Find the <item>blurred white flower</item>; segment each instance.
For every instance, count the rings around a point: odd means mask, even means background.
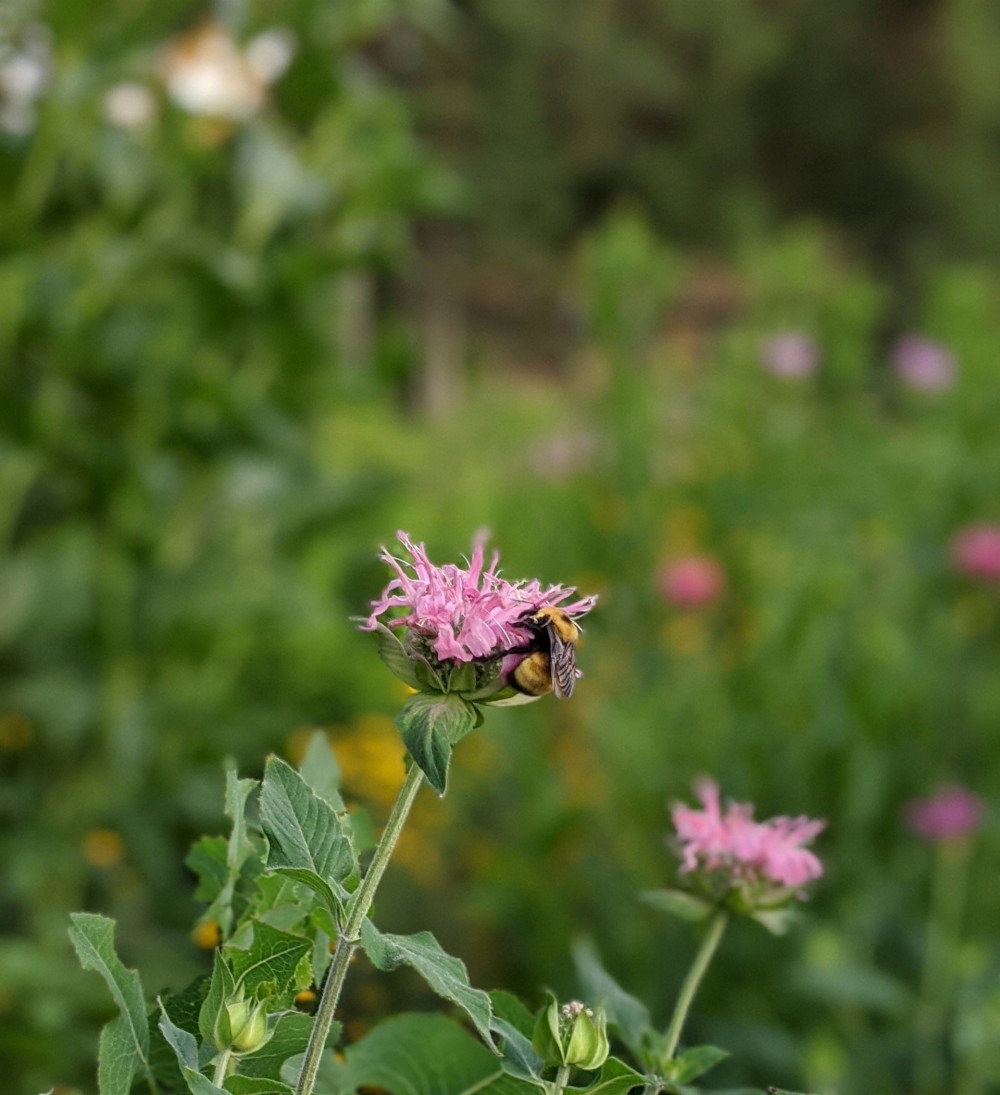
[[[164,66],[164,78],[168,94],[178,106],[192,114],[239,122],[246,121],[259,111],[264,104],[266,88],[286,70],[294,55],[296,41],[290,31],[276,29],[260,33],[244,51],[226,28],[219,23],[207,22],[178,39],[169,47]]]
[[[293,32],[285,28],[275,28],[258,34],[248,43],[245,53],[246,62],[252,72],[261,83],[268,85],[279,79],[288,69],[295,55],[297,48],[297,39]]]
[[[127,129],[141,128],[152,122],[156,114],[156,98],[149,88],[139,83],[131,82],[124,82],[112,86],[105,94],[103,100],[103,109],[105,118],[114,125]]]
[[[16,37],[0,34],[0,130],[16,135],[25,135],[33,129],[36,119],[36,104],[50,83],[52,72],[51,49],[51,31],[44,24],[30,24]]]

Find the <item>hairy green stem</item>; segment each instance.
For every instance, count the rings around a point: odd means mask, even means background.
[[[673,1060],[679,1042],[683,1026],[701,981],[718,946],[728,921],[728,913],[720,908],[711,919],[705,936],[683,983],[666,1035],[665,1060]]]
[[[917,1095],[929,1095],[942,1089],[945,1071],[941,1045],[948,1009],[954,988],[954,956],[958,943],[963,910],[971,846],[969,842],[942,841],[937,848],[932,880],[923,969],[915,1019],[917,1039],[914,1086]]]
[[[232,1049],[225,1049],[220,1054],[217,1060],[213,1080],[213,1084],[217,1087],[223,1087],[225,1081],[229,1073],[229,1069],[232,1056]]]
[[[565,1065],[559,1068],[552,1087],[552,1095],[562,1095],[568,1084],[571,1072],[571,1066]]]
[[[374,896],[424,778],[422,770],[412,762],[365,874],[348,905],[346,921],[339,936],[332,961],[324,983],[321,998],[303,1060],[302,1068],[296,1089],[296,1095],[312,1095],[320,1062],[350,962],[359,943],[361,927],[372,906]]]

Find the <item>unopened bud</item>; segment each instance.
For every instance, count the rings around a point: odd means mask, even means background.
[[[252,1052],[262,1046],[267,1040],[267,1018],[262,1004],[253,1005],[249,1002],[241,1000],[228,1004],[226,1009],[231,1035],[231,1048],[240,1053]]]
[[[574,1001],[559,1007],[555,997],[549,994],[548,1003],[537,1020],[532,1045],[548,1066],[575,1066],[588,1071],[599,1068],[607,1059],[610,1047],[606,1029],[606,1017],[602,1007],[596,1013],[579,1001]]]

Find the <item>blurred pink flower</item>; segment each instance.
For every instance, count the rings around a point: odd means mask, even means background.
[[[694,788],[702,806],[701,810],[677,803],[671,811],[680,847],[682,873],[700,872],[727,874],[734,885],[745,883],[770,885],[779,888],[797,889],[822,875],[824,869],[819,859],[803,846],[813,840],[825,826],[824,822],[805,818],[776,817],[762,822],[753,821],[753,805],[730,803],[724,812],[721,808],[719,787],[712,781],[704,778]]]
[[[805,334],[788,331],[776,333],[764,340],[760,347],[760,361],[765,370],[775,376],[785,379],[801,379],[810,376],[816,372],[820,361],[819,349],[815,341]]]
[[[993,581],[1000,581],[1000,525],[981,524],[968,526],[958,532],[952,540],[951,551],[955,566],[962,572],[971,577]]]
[[[704,606],[718,599],[726,588],[726,576],[720,564],[711,556],[695,554],[665,561],[660,567],[657,578],[659,591],[665,599],[682,608],[692,608]]]
[[[500,656],[505,650],[529,639],[529,632],[517,625],[526,615],[544,605],[560,605],[571,617],[579,617],[592,609],[597,597],[583,597],[566,604],[576,589],[559,585],[544,586],[536,579],[511,582],[498,576],[499,553],[494,552],[489,567],[484,570],[484,538],[477,536],[467,568],[451,564],[436,566],[430,562],[423,544],[414,544],[406,532],[399,531],[396,536],[410,556],[410,561],[397,559],[384,548],[381,557],[396,573],[378,600],[372,602],[372,613],[361,626],[363,630],[376,630],[380,617],[394,607],[406,610],[402,616],[388,616],[382,621],[388,628],[411,627],[426,637],[439,660],[464,662]]]
[[[940,787],[931,797],[911,800],[903,810],[906,823],[911,830],[929,842],[938,842],[958,840],[975,832],[982,822],[983,802],[975,795],[961,786],[952,784]]]
[[[955,357],[946,347],[925,337],[916,335],[907,335],[900,338],[895,344],[892,351],[892,362],[897,373],[906,384],[913,388],[928,391],[941,391],[950,388],[955,381],[957,366]]]

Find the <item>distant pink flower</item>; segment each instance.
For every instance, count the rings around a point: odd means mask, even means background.
[[[723,569],[715,559],[707,555],[696,554],[668,560],[661,565],[658,574],[658,588],[663,597],[678,607],[693,608],[704,606],[718,599],[725,590],[726,578]]]
[[[892,362],[897,373],[906,384],[913,388],[928,391],[941,391],[950,388],[955,381],[957,366],[955,357],[946,347],[925,337],[916,335],[907,335],[900,338],[895,344],[892,351]]]
[[[824,869],[819,859],[804,846],[815,838],[824,828],[825,822],[805,818],[778,817],[762,822],[753,821],[753,805],[731,803],[722,811],[719,788],[713,781],[704,778],[694,788],[703,808],[699,810],[680,803],[672,807],[672,818],[678,838],[682,873],[698,872],[710,875],[724,875],[735,886],[747,883],[796,890],[822,875]]]
[[[815,373],[819,365],[819,349],[815,341],[805,334],[789,331],[777,333],[764,340],[760,347],[760,361],[765,370],[775,376],[784,379],[796,380],[805,378]]]
[[[1000,525],[981,524],[968,526],[957,533],[952,542],[951,548],[954,564],[961,571],[971,577],[993,581],[1000,581]]]
[[[975,832],[981,824],[983,811],[982,801],[974,794],[958,785],[947,785],[941,787],[929,798],[911,800],[904,809],[904,818],[910,829],[929,842],[941,842],[959,840]]]
[[[530,634],[518,625],[525,615],[542,606],[559,604],[570,616],[577,617],[589,612],[597,598],[588,596],[567,603],[576,589],[555,584],[544,588],[537,579],[509,582],[498,574],[499,553],[494,552],[489,567],[484,570],[484,539],[477,536],[467,568],[451,564],[436,566],[430,562],[423,544],[414,544],[403,530],[396,535],[409,555],[410,561],[397,559],[384,548],[380,557],[396,572],[378,600],[372,602],[372,613],[360,627],[369,631],[376,630],[381,616],[387,628],[410,627],[425,637],[439,660],[461,662],[498,657],[507,649],[528,640]],[[401,616],[385,616],[393,608],[405,609]]]

